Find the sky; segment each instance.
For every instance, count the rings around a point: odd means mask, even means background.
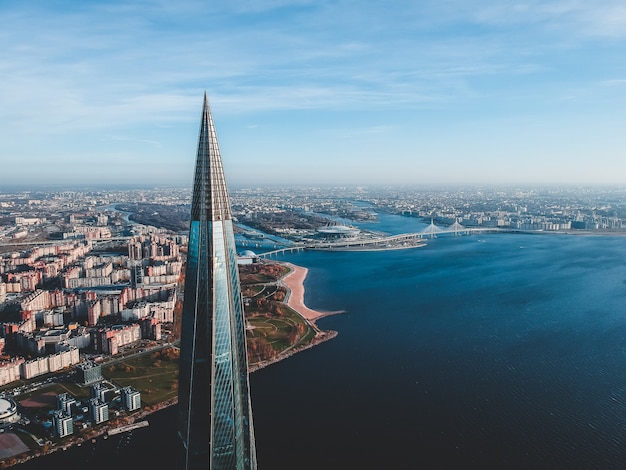
[[[409,184],[626,184],[626,4],[621,0],[556,0],[552,1],[462,0],[158,0],[124,1],[0,0],[0,184],[118,184],[191,186],[203,96],[207,91],[217,131],[227,180],[230,186],[290,184],[332,185]]]

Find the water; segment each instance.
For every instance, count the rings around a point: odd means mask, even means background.
[[[421,249],[380,253],[306,253],[291,257],[292,261],[309,267],[306,302],[317,309],[345,308],[349,314],[321,320],[319,326],[341,332],[335,340],[253,376],[252,389],[258,394],[254,406],[260,462],[266,462],[266,468],[290,468],[287,463],[308,452],[306,468],[622,468],[625,461],[626,319],[626,239],[602,237],[492,235],[488,236],[438,239]],[[287,451],[268,450],[279,441]]]
[[[305,300],[310,307],[325,310],[345,309],[348,313],[321,319],[318,326],[339,331],[337,338],[250,375],[259,469],[432,468],[622,468],[626,467],[626,237],[496,234],[462,237],[440,237],[417,249],[380,252],[303,252],[281,258],[308,267]],[[172,468],[153,454],[166,455],[173,442],[173,407],[151,418],[159,422],[137,432],[137,444],[129,443],[121,453],[98,457],[98,464],[130,469],[154,461],[158,468]],[[369,229],[398,233],[414,231],[418,220],[386,215]],[[36,460],[30,468],[42,468],[52,456]],[[68,449],[65,462],[78,462]]]

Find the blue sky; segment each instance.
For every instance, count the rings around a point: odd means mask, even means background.
[[[434,0],[358,0],[105,1],[1,0],[0,11],[0,184],[11,183],[191,185],[203,91],[209,95],[229,184],[415,184],[626,183],[626,4],[621,0],[578,1]]]

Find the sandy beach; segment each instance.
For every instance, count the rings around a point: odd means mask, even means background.
[[[291,270],[282,280],[289,290],[287,301],[287,305],[308,320],[313,323],[320,318],[330,315],[339,313],[343,313],[342,311],[324,312],[314,310],[307,307],[304,303],[304,287],[303,283],[309,269],[289,263],[283,263],[291,269]]]

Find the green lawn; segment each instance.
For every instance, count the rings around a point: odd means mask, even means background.
[[[178,370],[178,360],[170,359],[165,359],[154,353],[134,357],[110,366],[103,367],[103,376],[120,386],[131,386],[140,392],[142,401],[145,405],[150,406],[177,396]]]
[[[302,345],[312,340],[315,336],[315,330],[299,315],[287,306],[285,314],[278,316],[273,316],[259,315],[248,317],[247,320],[252,329],[247,331],[250,338],[260,338],[271,346],[275,353],[279,353],[296,344]]]

